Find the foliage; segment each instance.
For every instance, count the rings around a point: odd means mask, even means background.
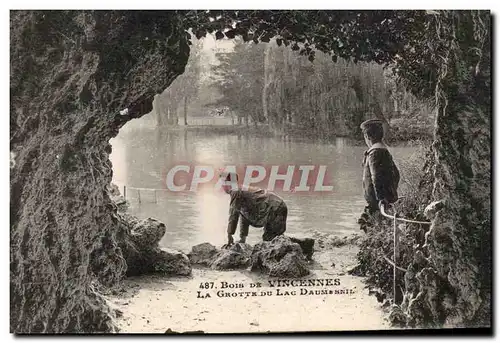
[[[454,67],[459,73],[459,82],[471,83],[481,72],[485,72],[485,78],[490,74],[482,68],[488,68],[489,56],[483,53],[489,51],[488,31],[489,23],[489,11],[437,11],[409,10],[393,11],[387,10],[365,11],[338,11],[316,10],[303,11],[283,10],[237,10],[231,11],[211,10],[209,11],[185,11],[185,26],[192,28],[197,38],[215,32],[217,39],[240,37],[245,41],[268,42],[276,36],[278,45],[283,44],[313,60],[317,50],[330,54],[335,62],[339,58],[355,62],[373,62],[384,65],[395,64],[394,70],[399,79],[404,82],[411,92],[420,98],[425,99],[435,96],[436,87],[441,85],[444,70],[459,47],[462,58],[454,61]]]
[[[354,269],[355,273],[368,277],[368,284],[372,287],[380,290],[383,294],[382,298],[393,298],[393,279],[392,268],[383,257],[383,255],[393,261],[393,221],[383,217],[378,213],[372,216],[362,216],[361,223],[366,233],[360,241],[360,250],[358,254],[358,266]],[[432,151],[427,147],[421,145],[410,158],[404,161],[400,161],[398,166],[401,173],[401,181],[400,188],[401,198],[389,212],[393,213],[395,209],[398,216],[419,221],[428,221],[423,215],[424,206],[429,203],[433,184],[430,164],[422,164],[431,157]],[[396,261],[397,265],[411,272],[402,273],[398,280],[397,286],[401,289],[403,294],[416,292],[413,269],[417,256],[424,256],[427,252],[425,246],[425,235],[428,227],[424,225],[399,222],[398,226],[400,233],[399,254]]]
[[[302,135],[309,134],[316,137],[347,136],[361,138],[359,127],[360,123],[369,118],[378,117],[387,121],[395,118],[406,119],[418,117],[417,125],[418,131],[412,132],[412,128],[407,126],[397,132],[402,140],[411,136],[422,136],[422,132],[431,132],[432,116],[423,102],[417,100],[403,89],[398,88],[393,77],[380,66],[374,63],[351,63],[340,60],[335,64],[325,53],[317,52],[313,63],[297,52],[282,46],[278,46],[274,38],[270,43],[261,44],[245,43],[238,38],[233,51],[216,54],[220,64],[212,67],[214,85],[222,96],[214,105],[228,107],[245,117],[251,116],[254,122],[266,121],[275,130],[282,130],[289,133],[297,131]]]
[[[245,43],[240,38],[235,41],[234,51],[229,52],[217,53],[218,65],[211,66],[213,75],[211,81],[213,86],[221,93],[221,97],[213,105],[224,108],[229,108],[245,118],[251,117],[254,124],[263,120],[261,113],[262,109],[261,101],[263,82],[263,71],[264,49],[263,44],[255,46]]]
[[[420,182],[424,175],[422,168],[422,166],[427,157],[426,154],[428,148],[422,141],[410,141],[406,143],[415,149],[412,153],[397,161],[397,165],[400,172],[400,182],[398,192],[400,196],[406,196],[406,194],[413,196],[422,192],[420,188]]]
[[[184,105],[184,103],[189,103],[195,101],[198,97],[199,93],[201,66],[201,56],[202,42],[191,37],[192,41],[195,41],[191,45],[190,55],[183,74],[176,78],[172,83],[162,94],[157,97],[155,109],[157,111],[157,121],[160,126],[165,124],[170,125],[176,125],[178,117],[178,109]],[[186,109],[184,107],[184,116],[187,116]]]
[[[339,57],[356,63],[360,61],[369,62],[373,61],[380,64],[394,63],[403,53],[412,48],[412,44],[421,44],[421,32],[425,25],[428,14],[424,11],[265,11],[190,11],[186,13],[186,25],[192,28],[198,38],[215,31],[217,38],[233,38],[239,34],[245,41],[264,42],[269,42],[273,37],[277,37],[277,45],[283,44],[313,60],[317,50],[331,54],[333,60],[337,61]],[[407,72],[404,68],[400,72]]]

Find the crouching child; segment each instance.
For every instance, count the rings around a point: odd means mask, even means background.
[[[286,230],[286,223],[288,210],[284,200],[277,195],[267,190],[254,187],[248,187],[248,190],[244,190],[239,186],[237,173],[223,173],[221,176],[225,181],[222,187],[225,192],[230,195],[230,207],[227,231],[228,237],[228,246],[234,243],[233,235],[235,234],[237,227],[239,221],[240,225],[240,238],[239,242],[245,243],[249,230],[249,226],[259,228],[263,228],[263,233],[262,237],[263,241],[270,241],[277,236],[283,235]]]

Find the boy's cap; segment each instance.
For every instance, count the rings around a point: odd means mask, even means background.
[[[361,122],[360,128],[364,131],[368,129],[370,127],[377,127],[381,129],[383,129],[383,121],[379,119],[371,119],[366,121],[365,120],[362,124]]]

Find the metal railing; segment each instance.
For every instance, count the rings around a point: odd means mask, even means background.
[[[397,218],[397,220],[402,222],[418,224],[429,225],[431,224],[431,222],[423,221],[419,221],[411,220],[403,218]],[[380,211],[381,209],[381,214],[386,217],[391,219],[396,220],[396,214],[393,216],[390,215],[385,212],[385,208],[384,204],[381,204]]]
[[[394,303],[400,300],[401,294],[397,287],[398,275],[398,270],[403,272],[407,272],[407,270],[397,265],[397,261],[399,253],[399,239],[400,231],[397,225],[398,221],[401,222],[417,224],[424,225],[430,225],[432,222],[422,221],[418,221],[397,217],[397,212],[394,212],[394,215],[390,215],[386,213],[385,209],[385,205],[382,203],[380,206],[380,210],[381,214],[385,217],[393,220],[393,260],[391,261],[388,257],[384,255],[382,256],[389,264],[393,266],[393,289]]]

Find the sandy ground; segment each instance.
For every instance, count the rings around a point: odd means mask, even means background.
[[[278,287],[282,295],[278,295],[276,287],[270,287],[268,279],[245,271],[219,271],[195,269],[191,278],[138,277],[125,279],[123,287],[126,291],[117,296],[108,297],[109,301],[121,314],[117,319],[117,323],[122,333],[163,333],[169,329],[179,332],[192,331],[202,331],[206,333],[229,333],[312,331],[356,330],[378,330],[390,328],[380,305],[374,296],[369,296],[363,282],[363,278],[347,275],[346,271],[355,264],[356,246],[348,246],[316,252],[311,267],[313,273],[303,279],[339,279],[341,285],[333,287]],[[301,288],[342,292],[346,294],[300,295]],[[256,291],[257,296],[218,297],[217,293],[251,292]],[[223,282],[234,284],[243,284],[243,288],[223,288]],[[198,291],[202,294],[209,293],[211,298],[198,298]],[[250,284],[262,283],[260,288],[251,288]],[[205,281],[210,288],[212,281],[214,289],[199,288],[205,286]],[[260,296],[262,292],[271,292],[273,296]]]

